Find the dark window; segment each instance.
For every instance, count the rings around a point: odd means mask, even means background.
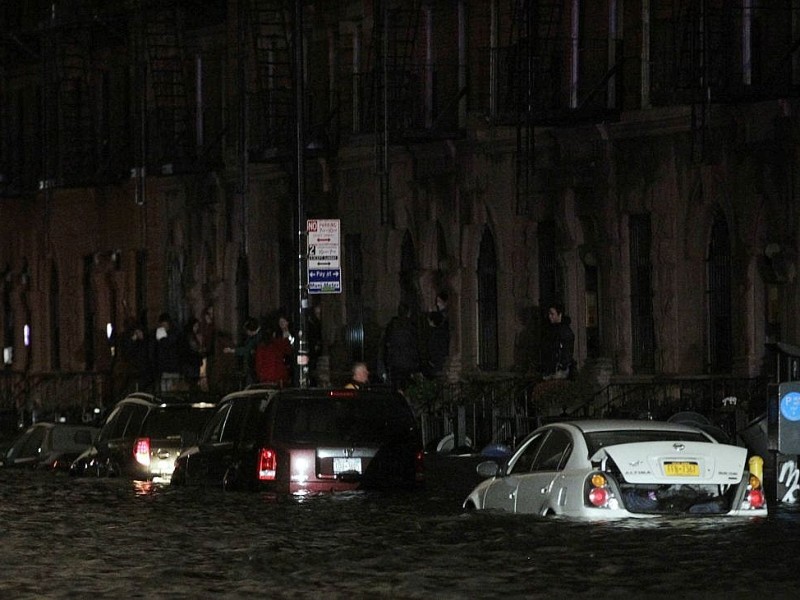
[[[477,268],[478,290],[478,365],[482,370],[489,371],[498,369],[498,318],[497,295],[497,262],[495,245],[493,236],[488,226],[484,231],[480,245]]]
[[[201,439],[203,443],[213,444],[220,442],[222,436],[222,432],[229,412],[231,407],[231,402],[219,408],[210,420],[206,425],[203,433]]]
[[[60,370],[61,366],[60,361],[60,289],[57,269],[53,266],[51,270],[51,276],[50,295],[49,299],[50,305],[50,350],[51,368],[54,370]]]
[[[596,358],[601,355],[600,302],[599,270],[592,257],[592,262],[584,262],[585,297],[586,307],[585,311],[586,349],[588,358]]]
[[[120,426],[119,423],[122,417],[125,406],[117,406],[107,418],[98,436],[98,442],[105,442],[113,438],[113,436]],[[128,412],[125,412],[125,421],[121,426],[121,430],[124,431],[124,428],[130,415]]]
[[[571,437],[565,432],[559,429],[552,429],[544,441],[531,467],[531,471],[548,471],[561,470],[566,462],[572,449]]]
[[[655,367],[655,350],[652,287],[651,240],[651,222],[649,213],[629,216],[631,292],[632,346],[632,367],[635,372],[652,372]]]
[[[561,299],[558,288],[555,243],[555,223],[551,221],[544,221],[539,223],[537,233],[538,260],[539,274],[539,298],[540,306],[546,314],[547,307],[552,303]]]
[[[237,442],[240,438],[244,424],[248,421],[251,414],[252,402],[246,401],[234,401],[223,429],[221,440],[223,442]]]
[[[237,265],[236,278],[236,310],[238,317],[238,326],[241,327],[250,316],[249,297],[249,266],[247,258],[243,253],[239,258]]]
[[[180,439],[182,431],[197,432],[201,430],[211,412],[209,409],[187,407],[176,408],[161,408],[152,410],[148,416],[144,427],[143,434],[156,439]]]
[[[417,290],[417,283],[418,267],[413,239],[409,231],[406,231],[402,242],[399,273],[400,295],[400,301],[405,303],[411,310],[412,317],[419,313],[419,304]]]
[[[344,444],[348,446],[400,440],[414,429],[414,418],[409,409],[397,397],[366,394],[362,394],[351,397],[331,398],[325,397],[303,398],[279,398],[274,435],[276,439],[289,443]]]
[[[84,257],[83,288],[84,296],[83,300],[84,328],[84,353],[85,367],[88,371],[94,369],[96,356],[95,339],[96,310],[95,293],[93,283],[94,255]]]
[[[725,219],[718,215],[713,225],[709,249],[708,264],[708,356],[710,372],[715,373],[730,371],[733,360],[732,337],[731,284],[731,255],[728,228]]]
[[[508,473],[511,474],[526,473],[530,471],[536,456],[546,436],[546,431],[533,437],[527,444],[522,451],[510,466]]]
[[[124,432],[120,436],[131,438],[140,435],[144,421],[148,413],[148,408],[141,405],[133,405],[131,408],[131,415]]]
[[[346,345],[351,362],[365,360],[364,351],[364,323],[362,290],[363,286],[363,262],[361,234],[345,234],[345,261],[344,280],[345,290],[347,327],[346,328]]]
[[[38,456],[46,435],[46,429],[43,427],[35,427],[32,431],[21,438],[12,446],[7,455],[8,459],[17,459],[34,457]]]

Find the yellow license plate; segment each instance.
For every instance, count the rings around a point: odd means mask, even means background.
[[[665,475],[670,476],[684,476],[699,477],[700,473],[700,469],[698,463],[692,462],[666,462],[664,466]]]

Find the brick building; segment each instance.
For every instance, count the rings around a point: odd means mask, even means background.
[[[615,377],[696,376],[756,377],[767,372],[768,340],[796,341],[797,167],[800,1],[676,0],[348,0],[301,3],[277,0],[121,2],[0,1],[0,266],[4,275],[0,302],[7,371],[24,373],[99,372],[110,368],[109,332],[134,315],[150,326],[164,309],[182,321],[214,304],[220,330],[237,339],[245,316],[298,307],[298,181],[306,217],[342,220],[343,292],[313,298],[323,305],[324,336],[334,372],[356,359],[375,360],[378,336],[402,299],[420,316],[442,289],[449,293],[451,380],[477,372],[537,371],[543,306],[563,300],[576,334],[576,357],[583,368],[601,364]],[[297,106],[304,108],[298,142]],[[294,78],[302,55],[304,80]],[[303,31],[302,53],[294,42]]]

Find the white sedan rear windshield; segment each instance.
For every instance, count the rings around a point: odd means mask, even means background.
[[[634,443],[660,441],[673,441],[712,442],[705,434],[698,432],[664,431],[657,430],[614,430],[610,431],[591,432],[584,434],[589,451],[589,456],[593,455],[600,449],[607,446]]]

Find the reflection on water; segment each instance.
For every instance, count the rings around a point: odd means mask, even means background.
[[[606,597],[741,597],[752,594],[791,598],[798,595],[800,511],[782,507],[766,519],[741,521],[716,518],[654,519],[596,523],[461,511],[460,505],[475,480],[469,459],[442,458],[430,461],[429,486],[420,492],[394,494],[357,492],[295,498],[166,487],[158,484],[112,480],[73,479],[50,474],[0,471],[0,598],[154,597],[159,598],[245,597],[274,598],[520,598],[579,596]]]

